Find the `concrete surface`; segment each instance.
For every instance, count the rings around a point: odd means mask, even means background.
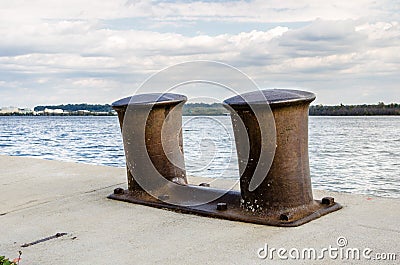
[[[332,196],[345,207],[341,210],[296,228],[280,228],[215,219],[184,214],[105,199],[117,187],[126,187],[125,169],[18,157],[0,156],[0,254],[12,258],[18,257],[18,250],[23,250],[21,265],[50,264],[340,264],[400,264],[400,230],[399,226],[400,200],[318,191],[314,191],[314,198]],[[326,251],[324,260],[291,259],[288,253],[281,253],[290,260],[280,260],[275,252],[273,260],[258,258],[257,251],[268,243],[269,248],[284,248],[288,251],[296,247],[301,251],[305,248],[314,248],[320,253],[325,248],[338,248],[337,240],[341,235],[348,240],[347,246],[339,249],[357,248],[362,251],[366,248],[370,248],[372,258],[377,253],[396,253],[397,261],[379,261],[365,260],[361,255],[361,260],[344,260],[340,258],[331,259]],[[65,236],[24,248],[20,245],[54,235],[59,232],[69,233]],[[213,186],[223,186],[232,183],[224,181],[216,181]],[[200,183],[205,179],[191,178],[191,183]]]

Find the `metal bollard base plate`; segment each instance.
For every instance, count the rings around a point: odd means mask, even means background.
[[[294,227],[299,226],[342,208],[340,204],[334,202],[333,198],[324,198],[321,200],[315,200],[307,206],[303,205],[295,208],[275,209],[259,211],[253,211],[245,210],[241,205],[241,196],[239,191],[227,191],[188,185],[195,190],[202,192],[221,192],[221,197],[211,202],[195,206],[183,206],[171,204],[163,201],[168,200],[170,195],[167,194],[162,196],[158,199],[143,191],[137,191],[133,192],[128,190],[121,191],[120,189],[107,197],[110,199],[144,205],[157,208],[167,209],[178,212],[228,220],[282,227]]]

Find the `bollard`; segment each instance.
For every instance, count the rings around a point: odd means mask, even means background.
[[[132,192],[139,191],[143,191],[141,185],[135,180],[142,179],[141,183],[152,182],[145,179],[154,174],[154,169],[166,179],[179,184],[187,184],[186,173],[184,168],[183,145],[181,129],[182,125],[182,106],[187,100],[186,96],[169,93],[163,94],[155,93],[153,94],[143,94],[125,98],[117,101],[112,104],[113,109],[117,112],[122,133],[127,163],[128,190]]]
[[[314,94],[308,92],[289,90],[266,90],[244,94],[225,100],[224,105],[231,113],[239,161],[240,179],[240,191],[214,189],[208,184],[190,185],[187,181],[183,155],[182,126],[182,107],[186,100],[186,96],[175,94],[144,94],[122,99],[111,104],[118,116],[122,133],[127,167],[128,189],[116,188],[108,198],[121,201],[174,210],[180,213],[187,213],[217,218],[275,226],[298,226],[341,208],[330,196],[320,200],[313,200],[308,161],[308,106],[315,98]],[[263,100],[264,96],[269,100],[269,105]],[[253,180],[261,177],[259,182]]]
[[[248,211],[258,211],[270,216],[280,216],[281,221],[299,220],[321,209],[321,203],[313,200],[309,166],[308,149],[308,118],[309,104],[316,98],[313,93],[295,90],[284,90],[272,89],[243,94],[224,100],[224,106],[230,111],[233,125],[238,156],[240,174],[241,206]],[[263,181],[254,189],[249,186],[255,174],[256,167],[266,162],[260,157],[273,158],[270,169],[260,172]],[[274,154],[271,148],[272,129],[276,129],[276,148]],[[272,114],[275,121],[275,127],[267,122],[263,118]],[[269,104],[269,108],[265,105]]]

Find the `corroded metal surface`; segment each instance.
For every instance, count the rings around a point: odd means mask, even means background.
[[[327,209],[321,203],[313,200],[309,167],[308,148],[308,114],[309,104],[315,99],[315,95],[309,92],[293,90],[263,90],[260,95],[258,91],[237,96],[224,101],[228,110],[230,110],[232,119],[238,153],[239,169],[241,173],[240,182],[242,205],[245,210],[263,213],[272,216],[280,216],[281,221],[293,221],[300,220],[322,209]],[[271,152],[270,148],[264,148],[265,144],[271,141],[271,136],[261,132],[269,130],[271,125],[263,123],[262,116],[268,114],[268,109],[262,107],[267,103],[264,99],[267,99],[275,121],[276,135],[276,147],[270,169],[262,172],[263,180],[256,189],[251,190],[249,185],[257,167],[264,162],[260,157],[268,157],[267,152]],[[329,204],[332,211],[341,207],[337,204]],[[248,138],[248,142],[244,141],[244,135]],[[254,113],[258,111],[258,117]],[[245,126],[239,126],[241,122]],[[247,151],[247,145],[251,148]]]
[[[241,194],[237,191],[227,191],[208,188],[201,191],[203,193],[211,192],[214,193],[220,193],[221,197],[216,200],[205,204],[194,206],[181,206],[167,203],[163,198],[157,199],[145,192],[132,192],[128,190],[121,194],[110,194],[109,198],[126,202],[140,204],[157,208],[173,210],[181,213],[194,214],[208,217],[266,225],[286,227],[295,227],[304,224],[341,208],[339,204],[328,205],[322,203],[322,201],[316,200],[312,203],[314,207],[310,207],[303,212],[304,214],[302,218],[293,218],[290,212],[278,213],[270,213],[266,211],[259,212],[247,211],[241,205]],[[202,188],[194,186],[188,185],[195,192]],[[174,189],[169,190],[172,194]]]
[[[128,189],[132,191],[138,191],[143,189],[136,180],[140,178],[147,178],[151,181],[149,174],[153,171],[152,165],[165,179],[181,184],[187,184],[186,173],[184,168],[183,143],[181,130],[182,124],[182,107],[185,101],[187,100],[185,96],[171,93],[161,94],[145,94],[137,95],[119,100],[112,104],[113,109],[117,111],[121,128],[123,135],[124,145],[127,161]]]
[[[195,186],[187,184],[183,153],[181,127],[182,106],[186,100],[185,96],[173,94],[147,94],[123,99],[112,104],[113,108],[117,111],[123,135],[125,152],[127,159],[128,190],[117,188],[108,198],[160,208],[165,208],[181,212],[231,220],[278,226],[298,226],[342,207],[331,198],[325,198],[321,200],[313,200],[310,178],[308,156],[308,106],[315,98],[314,94],[308,92],[289,90],[267,90],[261,92],[264,99],[260,98],[260,92],[248,93],[225,100],[224,105],[231,113],[239,161],[241,192],[214,189],[205,185]],[[256,170],[261,164],[261,182],[255,188],[250,186]],[[152,166],[168,181],[164,182],[156,182]],[[152,181],[159,184],[151,186],[151,192],[141,186]],[[268,124],[272,115],[276,124]],[[216,199],[201,203],[207,197]],[[271,158],[270,165],[264,158]],[[183,184],[186,192],[180,192]],[[143,159],[147,155],[151,160]],[[176,204],[177,200],[184,203]],[[274,138],[276,129],[276,143]]]

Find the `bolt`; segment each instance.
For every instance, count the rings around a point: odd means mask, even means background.
[[[281,214],[280,216],[280,220],[283,221],[289,221],[289,214]]]
[[[222,203],[217,203],[217,210],[222,211],[228,210],[227,209],[227,203],[221,202]]]
[[[199,186],[206,187],[210,187],[210,184],[208,183],[202,183],[200,184],[199,185]]]
[[[326,205],[330,205],[334,204],[334,198],[332,197],[324,197],[322,200],[322,204]]]
[[[124,189],[122,188],[118,188],[114,189],[114,194],[119,195],[125,194],[124,193]]]

